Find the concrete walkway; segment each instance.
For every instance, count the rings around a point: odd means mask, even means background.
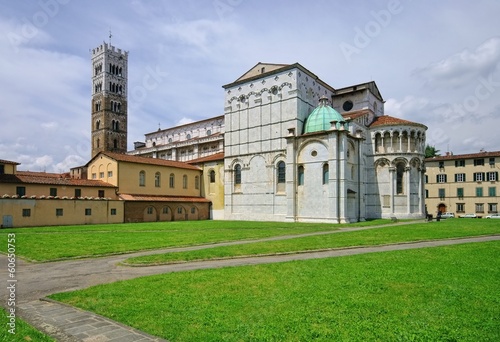
[[[344,256],[360,254],[443,246],[458,244],[500,240],[500,235],[397,244],[380,246],[348,248],[323,251],[258,257],[248,257],[220,260],[191,262],[178,264],[143,267],[125,267],[117,264],[130,257],[151,254],[158,254],[158,250],[82,260],[73,260],[34,264],[18,260],[16,267],[17,288],[16,293],[17,315],[38,329],[60,341],[82,341],[89,342],[122,341],[164,341],[98,315],[62,304],[44,299],[49,294],[86,288],[90,286],[157,274],[203,269],[239,266]],[[0,255],[0,279],[7,279],[7,259],[5,255]],[[214,244],[212,245],[160,250],[163,252],[216,247],[225,244]],[[7,286],[0,286],[0,294],[1,298],[7,298]]]

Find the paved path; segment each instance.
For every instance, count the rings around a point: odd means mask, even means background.
[[[500,235],[408,243],[379,246],[348,248],[324,251],[257,257],[246,257],[231,259],[191,262],[178,264],[143,267],[128,267],[117,265],[122,261],[132,256],[160,253],[160,251],[141,252],[90,259],[63,261],[34,264],[18,260],[17,267],[16,302],[19,316],[40,330],[45,332],[61,341],[103,342],[108,341],[166,341],[148,335],[98,315],[58,303],[39,299],[53,293],[82,289],[90,286],[156,274],[202,269],[250,265],[343,256],[389,251],[442,246],[457,244],[500,240]],[[0,255],[0,279],[7,279],[7,261],[5,255]],[[215,247],[229,243],[184,248],[166,249],[161,252]],[[0,296],[7,299],[7,286],[0,286]]]

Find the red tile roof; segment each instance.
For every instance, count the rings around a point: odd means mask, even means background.
[[[440,161],[448,160],[467,159],[485,158],[492,157],[500,157],[500,151],[496,151],[488,152],[483,152],[475,153],[471,154],[467,154],[453,155],[453,154],[442,156],[438,156],[430,158],[427,158],[423,161],[427,162]]]
[[[117,188],[114,185],[98,180],[78,179],[67,177],[63,174],[59,174],[40,172],[19,171],[15,174],[8,174],[0,175],[0,183],[21,183],[28,184],[51,185],[76,186],[105,187],[110,187]]]
[[[190,164],[195,164],[213,161],[222,160],[224,159],[224,152],[220,152],[209,156],[198,158],[187,162]]]
[[[427,128],[426,126],[422,124],[409,121],[386,115],[383,116],[380,116],[376,117],[372,123],[370,124],[370,128],[382,126],[407,125],[414,126],[426,127]]]
[[[361,109],[363,110],[359,110],[350,112],[345,112],[341,114],[344,118],[345,119],[349,118],[354,119],[359,118],[357,117],[363,116],[369,113],[374,113],[370,110],[366,109]]]
[[[127,201],[149,201],[172,202],[190,202],[195,203],[193,202],[206,203],[211,201],[201,197],[179,196],[158,196],[152,195],[130,194],[119,194],[119,199]]]
[[[10,164],[19,165],[21,164],[16,162],[5,160],[0,159],[0,164]]]
[[[101,155],[109,156],[108,157],[117,161],[133,163],[154,165],[171,167],[185,169],[197,170],[201,170],[200,168],[189,164],[188,163],[168,160],[130,155],[117,153],[107,152],[101,152],[91,160],[86,166],[87,166],[93,161]]]

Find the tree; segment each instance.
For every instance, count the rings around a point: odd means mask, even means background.
[[[435,157],[441,155],[439,154],[440,150],[437,150],[435,146],[427,145],[426,144],[425,151],[425,158],[430,158]]]

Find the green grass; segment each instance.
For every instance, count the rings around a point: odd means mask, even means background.
[[[498,265],[500,241],[451,246],[369,254],[273,264],[164,274],[98,286],[76,292],[55,294],[52,298],[95,312],[147,332],[174,341],[412,341],[500,341],[500,269]]]
[[[15,322],[15,326],[14,335],[8,331],[12,328],[8,324],[10,323],[10,319],[7,317],[8,313],[2,308],[0,311],[1,318],[0,319],[1,328],[0,329],[0,341],[11,342],[24,342],[28,341],[45,342],[53,342],[53,339],[40,332],[22,320],[16,317]]]
[[[333,234],[312,236],[276,241],[257,242],[248,244],[218,247],[193,251],[175,252],[137,257],[127,259],[124,263],[136,265],[149,265],[175,263],[187,261],[216,259],[256,255],[269,255],[283,253],[288,253],[339,248],[357,246],[367,246],[416,241],[433,240],[495,234],[500,234],[500,223],[493,220],[448,220],[442,222],[424,223],[405,226],[389,226],[381,228],[350,232],[346,231]]]
[[[268,222],[203,221],[166,222],[98,225],[4,229],[0,230],[0,238],[5,242],[8,233],[16,233],[16,254],[29,260],[36,261],[46,261],[69,258],[79,258],[169,247],[199,245],[220,242],[261,238],[339,229],[344,226],[361,226],[390,223],[390,220],[376,220],[348,225]],[[0,251],[5,253],[7,249],[7,243],[0,242]]]

